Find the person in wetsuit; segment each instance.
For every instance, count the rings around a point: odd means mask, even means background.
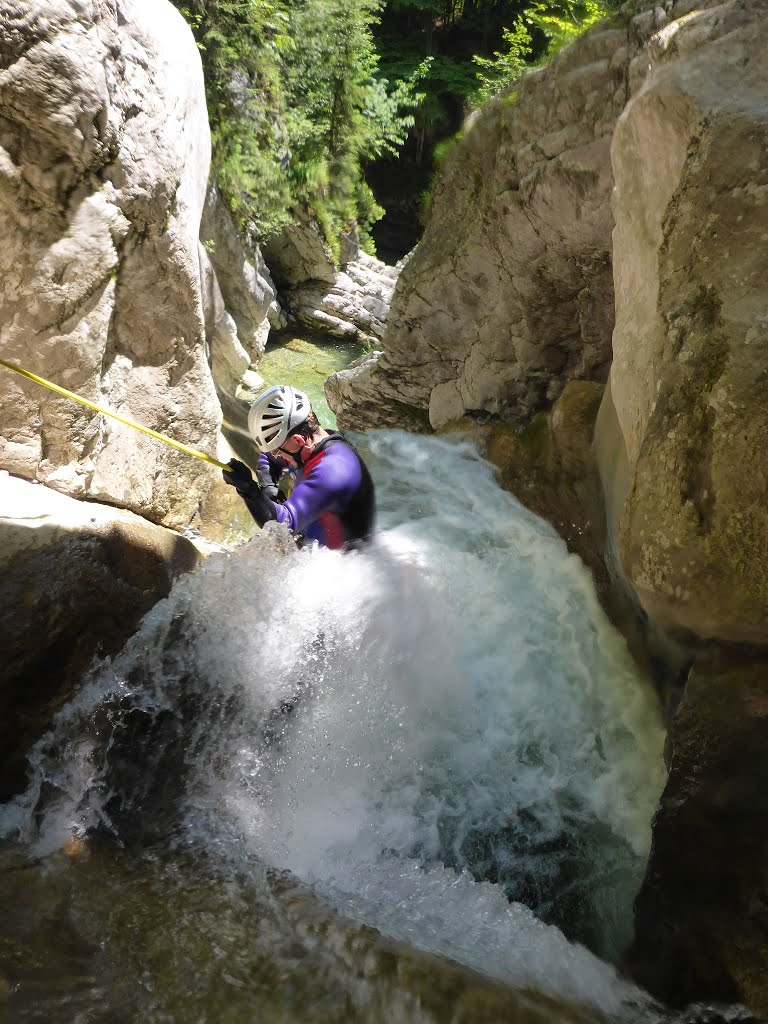
[[[367,467],[353,446],[341,432],[327,432],[320,425],[305,393],[286,385],[275,385],[265,392],[252,404],[247,425],[260,451],[255,481],[248,466],[235,459],[230,460],[223,476],[226,483],[235,487],[259,526],[272,519],[286,524],[300,542],[313,540],[329,548],[342,548],[368,539],[372,531],[375,511],[374,485]],[[296,483],[289,497],[284,499],[277,484],[285,469],[295,474]]]

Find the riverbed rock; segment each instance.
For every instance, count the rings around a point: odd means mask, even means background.
[[[342,235],[340,263],[338,267],[315,222],[307,211],[295,210],[295,221],[265,246],[265,255],[279,290],[279,295],[289,322],[318,335],[355,341],[361,344],[374,345],[383,335],[395,286],[404,261],[395,266],[390,266],[360,250],[356,230],[350,230]]]
[[[294,322],[312,331],[365,344],[376,344],[383,335],[395,286],[400,270],[362,252],[358,252],[335,277],[330,287],[324,282],[312,281],[294,288],[285,295],[286,308]]]
[[[206,355],[197,244],[209,166],[210,142],[200,57],[188,26],[168,0],[118,0],[96,3],[0,0],[0,230],[2,234],[0,316],[0,346],[3,357],[119,413],[201,449],[215,450],[220,416]],[[36,479],[73,496],[103,500],[133,510],[158,523],[177,527],[187,524],[210,480],[211,467],[4,370],[0,370],[3,435],[0,439],[0,465],[28,479]]]
[[[343,986],[349,990],[351,1005],[360,1007],[359,1013],[363,1019],[381,1019],[372,1009],[379,1001],[370,997],[373,990],[406,994],[411,1005],[418,1005],[425,1020],[455,1024],[564,1024],[608,1024],[609,1015],[595,1005],[585,1005],[577,1000],[536,990],[533,986],[522,987],[506,985],[444,957],[429,953],[380,933],[375,929],[343,917],[317,899],[314,893],[287,873],[269,878],[275,901],[300,940],[312,949],[325,949],[333,953],[332,966],[344,976]],[[387,1020],[393,1015],[392,1006],[396,1005],[390,994],[385,1003]],[[408,1010],[401,1019],[414,1019]]]
[[[56,709],[69,698],[95,656],[107,657],[117,652],[137,628],[143,615],[170,590],[173,579],[197,566],[202,557],[193,543],[178,533],[150,523],[131,512],[92,502],[77,501],[52,489],[0,472],[0,630],[4,655],[0,676],[0,802],[20,789],[24,780],[24,758],[32,742],[46,730]]]
[[[629,95],[632,60],[647,39],[669,16],[660,5],[633,19],[632,8],[588,32],[546,67],[530,72],[469,119],[435,186],[432,208],[425,233],[399,277],[377,363],[376,381],[394,422],[406,406],[427,414],[434,429],[467,415],[492,415],[511,422],[525,420],[551,405],[571,378],[604,382],[610,365],[613,301],[610,194],[614,184],[609,152],[613,129]],[[364,407],[354,391],[363,378],[341,381],[336,415],[347,419],[346,406]]]
[[[619,523],[622,564],[648,614],[670,631],[697,639],[766,644],[768,640],[768,511],[765,500],[768,483],[768,407],[766,401],[768,374],[768,74],[764,58],[768,30],[763,3],[737,0],[694,11],[664,28],[650,42],[651,70],[619,121],[612,147],[616,177],[614,241],[617,315],[611,383],[613,400],[624,440],[631,480]]]

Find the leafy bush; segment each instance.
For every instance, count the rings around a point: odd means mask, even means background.
[[[549,62],[563,47],[571,43],[592,25],[608,15],[615,6],[612,0],[558,0],[554,3],[535,0],[515,21],[512,28],[503,30],[504,50],[495,52],[492,58],[474,57],[473,61],[477,68],[477,91],[474,98],[475,105],[479,105],[516,80],[531,67]],[[543,36],[546,41],[544,50],[536,61],[532,60],[536,35]]]
[[[369,228],[384,213],[364,181],[363,163],[385,154],[396,154],[413,122],[412,109],[421,101],[415,85],[427,72],[429,62],[423,62],[408,78],[390,83],[378,76],[378,58],[371,30],[384,0],[186,0],[178,6],[194,32],[202,55],[212,136],[212,172],[242,231],[264,241],[290,221],[291,207],[300,204],[312,210],[333,252],[338,252],[338,235],[351,222],[358,221],[363,239],[371,247]]]

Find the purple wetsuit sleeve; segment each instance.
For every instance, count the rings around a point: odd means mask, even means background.
[[[359,460],[352,448],[345,444],[337,444],[322,451],[307,462],[302,478],[284,504],[275,506],[278,521],[286,523],[295,534],[303,532],[324,513],[342,508],[348,503],[361,484],[362,472]]]
[[[259,483],[263,488],[277,484],[283,472],[287,465],[283,460],[269,453],[262,452],[259,456],[256,469],[256,476]]]

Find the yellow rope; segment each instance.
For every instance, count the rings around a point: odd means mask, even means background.
[[[230,467],[207,454],[184,444],[96,404],[20,367],[0,359],[0,365],[21,375],[55,392],[95,411],[101,413],[167,444],[187,454],[200,459],[223,470],[229,471]]]

